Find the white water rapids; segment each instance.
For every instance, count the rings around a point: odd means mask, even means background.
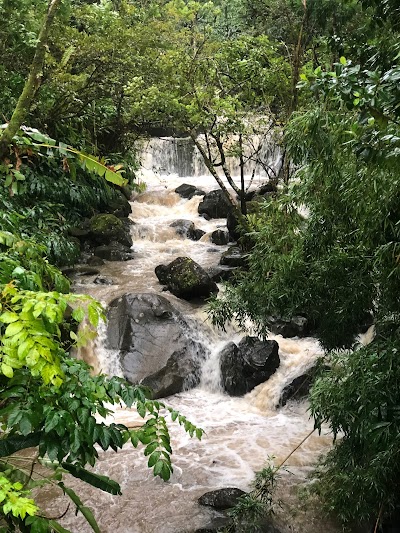
[[[142,453],[127,445],[120,453],[101,453],[96,468],[97,472],[110,476],[121,484],[123,496],[112,496],[71,479],[71,484],[94,513],[103,533],[174,533],[193,532],[198,528],[205,527],[217,513],[197,504],[197,498],[209,490],[225,487],[248,489],[256,470],[262,468],[270,455],[278,465],[313,428],[305,403],[290,402],[283,408],[275,409],[284,386],[308,369],[322,352],[315,339],[284,339],[279,336],[272,336],[279,342],[281,363],[277,372],[265,383],[260,385],[244,398],[231,398],[220,391],[218,351],[229,341],[237,341],[241,336],[233,328],[224,334],[214,330],[209,325],[203,308],[178,299],[168,293],[162,293],[191,320],[197,322],[192,334],[211,349],[211,355],[203,366],[201,382],[198,388],[167,398],[166,402],[183,413],[206,432],[201,442],[189,438],[179,426],[171,423],[174,472],[170,481],[166,483],[153,476]],[[206,191],[218,188],[211,177],[163,175],[148,168],[145,177],[149,189],[132,201],[132,225],[134,259],[126,262],[111,262],[101,267],[101,274],[113,278],[114,286],[95,285],[92,278],[75,287],[76,292],[88,293],[106,304],[122,294],[132,292],[162,292],[154,271],[156,265],[169,262],[180,256],[189,256],[205,268],[217,265],[222,251],[227,248],[212,244],[209,239],[210,232],[226,225],[226,220],[205,220],[196,213],[201,196],[188,201],[181,198],[172,191],[181,183],[190,183]],[[315,533],[339,531],[317,509],[305,509],[297,495],[297,488],[303,484],[320,454],[328,449],[332,441],[329,435],[318,436],[315,432],[286,463],[290,473],[283,471],[277,495],[283,500],[282,508],[277,514],[277,522],[281,532]],[[114,353],[103,348],[104,328],[99,337],[95,352],[86,356],[95,367],[111,374],[120,374],[120,369]],[[178,218],[191,219],[197,227],[208,233],[198,242],[178,237],[169,224]],[[51,488],[44,491],[43,500],[47,500],[46,509],[55,516],[67,508],[67,499]],[[84,519],[70,509],[61,521],[64,527],[79,533],[91,531]],[[126,409],[117,409],[114,419],[129,426],[141,421],[136,413]]]

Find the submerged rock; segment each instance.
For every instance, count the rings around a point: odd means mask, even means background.
[[[206,193],[203,191],[192,185],[188,184],[182,184],[175,189],[175,192],[181,196],[183,198],[190,199],[197,195],[198,196],[204,196]]]
[[[107,342],[108,348],[118,351],[124,377],[131,383],[141,383],[152,388],[154,392],[154,398],[159,398],[180,392],[198,384],[200,372],[200,365],[205,356],[205,350],[203,346],[190,338],[190,329],[183,317],[166,298],[153,294],[142,293],[138,294],[127,294],[111,302],[108,311]]]
[[[234,342],[229,342],[221,352],[220,357],[220,363],[222,386],[227,393],[233,396],[240,396],[249,392],[256,386],[268,380],[271,375],[276,371],[280,363],[278,342],[271,340],[262,341],[255,337],[244,337],[237,346]]]
[[[114,283],[113,279],[110,278],[105,276],[99,275],[94,280],[94,284],[103,285],[113,285]]]
[[[204,299],[218,292],[218,288],[216,284],[204,269],[190,258],[186,257],[179,257],[167,265],[158,265],[155,270],[156,275],[161,284],[165,285],[171,293],[180,298],[187,300],[198,299],[196,298]]]
[[[221,189],[217,189],[219,190],[214,190],[206,194],[203,199],[198,208],[198,213],[201,215],[206,215],[209,219],[221,218],[225,218],[229,215],[227,214],[232,210],[232,206],[226,198],[225,195]]]
[[[186,237],[192,240],[197,241],[205,234],[205,231],[196,228],[194,224],[191,220],[182,219],[178,219],[170,224],[170,228],[171,227],[175,228],[176,233],[181,236]]]
[[[217,265],[219,266],[212,267],[208,269],[208,273],[213,281],[217,283],[224,281],[232,280],[235,273],[238,269],[237,267],[230,267],[222,265]]]
[[[222,255],[220,260],[220,264],[223,265],[233,267],[247,267],[247,263],[249,255],[250,254],[242,252],[238,246],[230,246]]]
[[[98,246],[95,250],[95,255],[100,258],[110,261],[127,261],[133,259],[133,251],[129,247],[125,246],[117,242],[115,242],[108,245]]]
[[[219,510],[225,510],[233,507],[237,504],[240,497],[246,494],[245,492],[237,488],[224,488],[211,491],[204,494],[198,499],[199,505],[210,506]]]

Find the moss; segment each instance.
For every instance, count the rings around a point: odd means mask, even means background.
[[[177,276],[179,279],[179,285],[183,288],[190,288],[199,283],[200,279],[200,276],[198,272],[196,272],[196,264],[189,258],[185,258],[178,264],[177,264],[175,270],[174,268],[173,276]]]
[[[95,234],[108,234],[112,232],[123,230],[123,223],[115,215],[111,214],[99,214],[91,218],[90,225],[90,230]]]

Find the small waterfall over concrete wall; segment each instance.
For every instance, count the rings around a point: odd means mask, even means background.
[[[190,138],[160,137],[140,141],[139,149],[143,175],[145,179],[149,174],[154,173],[160,176],[175,175],[181,177],[191,176],[195,177],[208,175],[209,172],[200,153]],[[253,135],[244,143],[245,174],[257,178],[272,178],[276,176],[281,165],[282,156],[280,148],[271,136],[267,137]],[[238,157],[229,156],[230,150],[234,151],[237,141],[234,137],[227,144],[227,165],[232,176],[238,177],[240,173],[239,161]],[[201,134],[198,139],[205,146],[205,138]],[[213,149],[214,157],[218,157],[215,147]],[[223,174],[221,168],[217,167],[218,174]]]

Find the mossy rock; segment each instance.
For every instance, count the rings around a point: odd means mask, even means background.
[[[132,240],[130,235],[122,221],[113,214],[98,214],[91,218],[90,223],[90,234],[95,243],[101,245],[103,244],[107,245],[113,242],[117,242],[131,248],[132,244]]]
[[[187,300],[208,298],[210,296],[217,293],[218,289],[216,284],[204,269],[190,258],[186,257],[179,257],[167,265],[160,265],[156,267],[155,272],[160,282],[168,288],[168,290],[178,297]]]

